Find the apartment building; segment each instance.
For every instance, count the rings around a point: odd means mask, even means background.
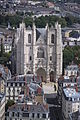
[[[5,120],[5,96],[4,95],[0,93],[0,120]]]
[[[78,65],[69,65],[65,68],[64,73],[64,75],[69,76],[73,76],[71,75],[77,76],[78,74],[79,69]]]
[[[31,73],[31,75],[26,75],[28,76],[22,75],[21,75],[14,77],[11,79],[7,80],[6,87],[6,101],[9,99],[14,100],[16,102],[18,99],[19,94],[22,92],[24,92],[24,94],[28,95],[30,90],[30,93],[36,93],[36,92],[38,88],[39,87],[34,87],[37,86],[38,86],[38,83],[40,86],[41,82],[35,75],[34,77]],[[32,83],[32,87],[31,85]]]
[[[32,119],[37,120],[50,120],[49,116],[49,112],[48,107],[47,105],[38,104],[34,104],[30,105],[29,103],[29,105],[26,103],[18,103],[14,105],[8,109],[6,119],[9,120],[34,120]]]
[[[73,77],[73,76],[69,78],[69,77],[66,76],[64,77],[59,78],[58,83],[58,93],[57,91],[58,99],[59,103],[62,104],[62,92],[64,87],[73,86],[79,84],[80,84],[80,82],[79,78],[77,82],[77,78]]]
[[[0,93],[5,93],[5,81],[1,76],[0,79]]]
[[[62,99],[62,113],[64,120],[69,120],[69,116],[70,114],[78,111],[80,106],[80,93],[77,87],[77,86],[73,87],[67,87],[63,88]]]

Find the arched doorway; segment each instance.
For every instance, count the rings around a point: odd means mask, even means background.
[[[54,78],[54,72],[52,70],[50,73],[50,82],[54,82],[55,81]]]
[[[41,79],[44,83],[46,80],[46,72],[43,68],[39,68],[36,73],[37,73],[37,75],[40,79],[41,77]]]

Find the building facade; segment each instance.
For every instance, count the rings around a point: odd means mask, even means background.
[[[14,100],[16,102],[21,91],[23,91],[25,86],[25,81],[23,80],[8,80],[6,86],[6,101],[10,100]]]
[[[62,113],[64,120],[69,120],[69,118],[70,114],[71,114],[78,111],[80,106],[80,92],[78,90],[77,85],[74,89],[74,86],[73,88],[71,87],[63,88],[62,101]]]
[[[29,76],[28,74],[28,76],[20,75],[21,76],[17,76],[10,79],[6,81],[6,101],[10,100],[14,100],[16,102],[17,101],[20,94],[23,93],[28,96],[29,96],[29,91],[31,96],[32,94],[33,93],[36,97],[37,91],[38,93],[38,89],[40,86],[40,80],[37,79],[35,75],[35,77],[33,81],[33,76]],[[34,83],[32,82],[37,81]]]
[[[64,78],[63,76],[63,79],[59,79],[58,82],[58,89],[57,93],[58,97],[57,95],[59,103],[62,105],[62,92],[64,87],[73,86],[77,85],[77,78]],[[80,82],[78,80],[79,84],[80,84]]]
[[[0,93],[4,93],[3,94],[5,93],[5,81],[1,76],[0,79]]]
[[[78,76],[79,69],[78,65],[68,65],[64,70],[64,75],[69,76],[70,76],[74,75],[75,77]]]
[[[5,52],[7,53],[12,51],[13,40],[14,38],[13,37],[15,33],[14,31],[7,29],[6,30],[1,28],[0,29],[0,52],[1,50],[1,43],[3,45],[4,51]]]
[[[49,110],[48,110],[47,106],[45,106],[41,104],[37,104],[37,105],[34,104],[30,105],[25,104],[27,103],[22,103],[18,104],[19,103],[15,104],[15,105],[10,107],[10,109],[8,109],[6,119],[8,120],[12,119],[10,120],[16,120],[14,119],[19,120],[34,120],[32,119],[37,120],[50,120],[49,114]]]
[[[27,27],[27,30],[24,23],[22,23],[18,29],[17,27],[16,39],[15,39],[16,57],[16,73],[19,74],[25,74],[30,73],[37,74],[37,76],[42,78],[42,81],[48,82],[49,81],[53,82],[57,80],[58,78],[62,73],[62,42],[61,29],[61,25],[57,23],[56,22],[55,27],[51,26],[50,28],[48,25],[48,23],[45,28],[36,28],[35,24],[33,23],[32,29],[31,27]]]
[[[0,120],[5,120],[5,96],[4,95],[0,93]]]

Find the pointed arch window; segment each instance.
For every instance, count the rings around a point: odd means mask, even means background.
[[[37,54],[37,58],[44,58],[44,52],[43,48],[39,48]]]
[[[52,34],[51,37],[51,43],[54,43],[54,34]]]
[[[28,43],[31,43],[31,34],[28,34]]]

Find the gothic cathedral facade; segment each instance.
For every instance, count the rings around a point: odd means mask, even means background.
[[[51,26],[50,28],[48,25],[48,24],[44,27],[46,28],[36,28],[35,24],[33,23],[32,29],[30,26],[26,28],[24,23],[21,23],[19,28],[17,28],[16,39],[15,38],[16,54],[16,72],[18,75],[21,74],[26,74],[31,73],[38,76],[39,77],[41,77],[42,81],[49,82],[49,81],[54,82],[55,82],[62,73],[62,40],[61,29],[61,25],[57,23],[55,23],[55,27]]]

